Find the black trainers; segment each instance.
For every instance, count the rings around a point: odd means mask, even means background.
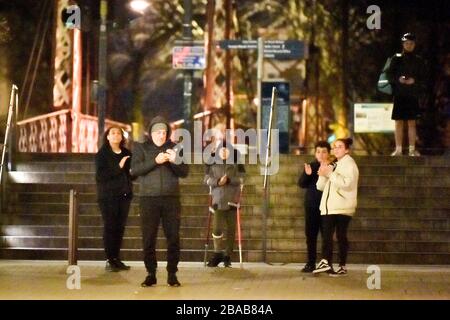
[[[157,280],[155,274],[156,273],[148,273],[148,274],[145,280],[141,284],[142,287],[149,287],[154,285],[157,284]]]
[[[117,259],[113,259],[114,262],[117,267],[121,270],[130,270],[130,266],[125,265],[120,259],[116,258]]]
[[[319,263],[316,269],[313,271],[311,272],[314,274],[325,272],[326,272],[332,269],[333,268],[329,265],[327,260],[326,259],[322,259]]]
[[[309,263],[307,263],[301,270],[302,273],[312,273],[315,269],[315,264]]]
[[[105,267],[105,271],[110,272],[119,272],[121,270],[117,264],[116,264],[114,260],[107,260],[106,263]]]
[[[220,264],[219,263],[223,261],[224,257],[223,258],[223,253],[219,252],[221,253],[215,253],[209,261],[207,265],[209,267],[216,267]]]
[[[168,273],[168,277],[167,282],[168,286],[174,287],[178,287],[181,286],[181,285],[177,278],[176,273]]]
[[[231,267],[231,260],[230,256],[224,256],[223,259],[224,267]]]
[[[347,276],[347,270],[345,266],[339,266],[338,270],[334,272],[329,274],[332,277],[340,277]]]

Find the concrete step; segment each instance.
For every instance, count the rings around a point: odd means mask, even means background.
[[[350,251],[398,252],[422,252],[449,253],[449,245],[447,241],[412,240],[411,241],[397,240],[359,240],[351,239],[350,243],[351,247]],[[68,236],[1,236],[1,247],[6,248],[67,248],[68,244]],[[306,250],[306,242],[302,239],[268,239],[266,243],[268,250]],[[99,236],[94,237],[78,237],[78,248],[103,248],[103,239]],[[185,249],[200,250],[204,248],[205,242],[205,238],[190,238],[182,237],[180,241],[180,246]],[[242,247],[246,250],[262,250],[264,242],[260,239],[243,238],[242,241]],[[124,237],[122,247],[128,249],[142,249],[142,239],[139,235],[135,237]],[[166,241],[164,237],[158,237],[157,242],[157,248],[161,249],[166,248]]]
[[[449,239],[450,231],[444,230],[414,230],[392,229],[371,229],[359,228],[351,225],[349,232],[349,238],[353,241],[382,240],[403,241],[407,242],[412,241],[429,241],[444,242]],[[67,237],[69,231],[67,226],[59,225],[34,226],[26,225],[4,225],[0,227],[2,235],[6,237],[32,238],[49,237]],[[268,239],[284,240],[286,239],[304,241],[305,239],[304,228],[296,227],[281,227],[272,225],[267,227],[267,235]],[[206,230],[205,226],[191,226],[181,225],[180,232],[180,237],[193,239],[195,238],[206,239]],[[79,226],[78,233],[80,238],[103,237],[103,226]],[[242,235],[243,239],[263,239],[263,232],[262,228],[249,228],[248,226],[242,228]],[[125,232],[125,237],[132,238],[136,237],[140,238],[142,234],[140,226],[128,225]],[[162,227],[159,230],[159,236],[163,239]]]
[[[392,206],[422,208],[426,207],[433,208],[443,208],[450,209],[450,198],[446,194],[449,188],[444,188],[442,193],[435,193],[428,191],[419,190],[416,192],[408,192],[405,190],[402,192],[392,191],[393,194],[378,187],[372,192],[368,189],[364,189],[365,193],[359,195],[358,200],[358,208],[381,206]],[[69,193],[23,192],[16,192],[9,195],[9,203],[21,205],[31,203],[51,204],[62,203],[69,203]],[[283,193],[285,194],[271,194],[270,199],[272,207],[293,207],[297,208],[303,206],[303,193],[293,194]],[[182,205],[199,204],[207,204],[209,200],[208,194],[199,194],[181,193],[180,200]],[[241,201],[242,205],[248,205],[259,206],[263,205],[263,200],[259,194],[246,194],[245,191]],[[94,193],[78,193],[78,200],[80,204],[97,204],[97,195]],[[132,201],[139,204],[139,198],[137,195]]]
[[[371,186],[375,185],[380,186],[407,186],[411,187],[418,186],[429,186],[436,187],[450,185],[450,174],[439,172],[434,175],[419,175],[415,174],[407,175],[386,175],[382,174],[364,175],[360,176],[359,184]],[[8,181],[14,183],[53,183],[76,184],[82,183],[95,184],[95,176],[91,173],[82,172],[74,173],[35,172],[26,172],[12,171],[8,173]],[[275,175],[270,177],[270,181],[271,185],[281,184],[286,185],[297,185],[299,174],[291,174],[289,175]],[[203,184],[204,174],[191,174],[186,178],[180,179],[180,184]],[[262,186],[263,176],[255,175],[245,177],[245,184]],[[441,178],[438,180],[433,177],[437,175]]]
[[[364,162],[358,163],[359,170],[361,175],[377,174],[406,175],[420,175],[441,173],[448,171],[449,166],[445,163],[435,164],[419,164],[415,163],[407,165],[401,164],[386,164],[372,163],[368,164]],[[36,161],[32,162],[20,162],[16,164],[15,171],[23,172],[70,173],[82,172],[91,174],[95,174],[95,164],[90,162],[43,162]],[[294,174],[298,176],[303,172],[303,166],[304,162],[286,163],[280,162],[277,175],[289,175]],[[248,175],[262,175],[263,166],[259,165],[250,165],[246,164],[246,171]],[[193,164],[188,166],[190,174],[204,174],[205,170],[205,165],[197,165]]]
[[[431,216],[428,218],[409,217],[408,219],[401,217],[394,218],[390,217],[369,217],[355,216],[352,220],[351,227],[355,229],[380,230],[389,229],[411,230],[434,231],[448,231],[449,219],[444,217],[442,218]],[[68,216],[57,214],[5,214],[0,216],[0,226],[13,228],[23,226],[31,227],[68,226]],[[284,231],[288,228],[296,230],[300,232],[304,232],[304,216],[279,216],[267,219],[267,224],[268,228],[279,228]],[[207,220],[207,215],[187,215],[181,214],[181,226],[192,227],[202,227],[206,228]],[[99,214],[91,215],[84,214],[79,216],[79,225],[82,227],[100,227],[104,224]],[[252,216],[248,215],[241,218],[243,229],[250,228],[262,228],[263,224],[261,216]],[[129,216],[127,222],[127,226],[134,226],[139,227],[141,223],[140,217],[135,214]],[[2,233],[8,235],[8,233]]]
[[[360,202],[357,209],[355,216],[362,217],[380,217],[417,218],[429,218],[433,217],[440,218],[449,218],[449,209],[441,207],[414,207],[412,202],[399,203],[392,205],[384,205],[375,202],[373,205],[366,205]],[[8,205],[7,210],[8,214],[47,214],[52,213],[56,215],[68,215],[69,203],[29,203],[12,204]],[[297,217],[305,215],[303,205],[299,199],[298,206],[288,206],[272,205],[269,209],[268,217]],[[181,214],[186,215],[207,216],[207,205],[203,204],[200,205],[190,204],[181,206]],[[257,216],[262,217],[264,211],[262,206],[255,206],[242,204],[241,211],[242,216]],[[98,205],[94,203],[86,204],[81,203],[79,206],[79,214],[83,215],[87,214],[100,216]],[[130,215],[139,215],[139,205],[133,202],[130,209]]]
[[[446,265],[450,264],[450,255],[438,253],[400,252],[386,253],[388,252],[358,252],[354,251],[349,253],[348,258],[348,263],[379,264],[435,264]],[[67,249],[56,249],[50,250],[46,249],[26,248],[0,248],[0,259],[46,260],[66,260],[68,256]],[[279,251],[268,250],[266,253],[266,262],[276,264],[303,263],[307,260],[306,251]],[[78,254],[78,260],[105,260],[105,255],[103,249],[79,249]],[[204,258],[204,250],[190,250],[182,249],[180,257],[182,261],[191,261],[202,262]],[[142,250],[137,249],[133,250],[129,249],[125,249],[120,251],[122,259],[126,261],[142,261],[143,257]],[[262,252],[258,250],[243,250],[243,262],[261,262],[263,258]],[[166,249],[157,249],[157,261],[166,261]],[[235,252],[232,257],[233,267],[239,267],[238,253]],[[333,260],[337,262],[337,255],[335,254]],[[209,252],[208,257],[213,253]]]
[[[425,165],[450,166],[447,156],[431,156],[411,157],[405,156],[401,157],[381,156],[364,156],[352,155],[352,156],[358,164],[383,165]],[[32,162],[77,162],[94,163],[95,155],[93,154],[73,154],[51,153],[27,153],[19,153],[16,158],[17,163]],[[310,162],[314,159],[314,155],[291,155],[279,154],[279,162],[282,164],[301,164],[306,162]]]
[[[410,197],[424,196],[431,197],[450,197],[450,187],[440,186],[442,187],[429,187],[419,186],[412,188],[409,186],[379,186],[375,185],[371,186],[364,185],[360,185],[358,189],[358,197],[382,196],[399,197],[399,196]],[[85,185],[85,184],[72,185],[68,184],[42,184],[44,183],[35,184],[25,183],[27,184],[14,183],[7,186],[13,194],[18,194],[22,197],[29,193],[40,193],[47,194],[68,195],[71,189],[76,190],[79,194],[84,195],[94,196],[94,201],[96,201],[95,197],[97,192],[96,185],[92,184]],[[296,185],[285,185],[275,184],[271,186],[270,191],[272,195],[288,195],[292,197],[303,199],[305,190],[300,188]],[[180,184],[180,192],[183,194],[191,194],[206,195],[210,192],[208,186],[198,183],[199,184],[190,183],[190,184]],[[260,195],[260,189],[255,185],[245,185],[243,192],[244,196],[257,194]],[[137,196],[139,193],[139,185],[135,184],[132,189]]]

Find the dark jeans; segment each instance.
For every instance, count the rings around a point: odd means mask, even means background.
[[[305,207],[305,232],[307,248],[308,259],[307,263],[311,265],[315,265],[316,260],[317,242],[318,234],[321,229],[321,220],[320,209],[317,207]]]
[[[106,199],[99,199],[98,203],[103,218],[104,228],[103,238],[105,251],[107,259],[119,258],[119,255],[126,224],[130,206],[131,198],[130,196],[120,196]]]
[[[180,223],[180,213],[181,207],[179,197],[175,196],[162,196],[158,197],[140,197],[140,209],[142,228],[143,240],[144,262],[148,273],[155,273],[157,268],[156,249],[156,244],[159,224],[161,219],[165,236],[167,240],[167,272],[174,273],[178,271],[177,267],[180,257],[180,239],[179,235]]]
[[[323,239],[322,250],[323,258],[327,260],[330,265],[332,265],[333,249],[333,235],[335,230],[338,243],[339,251],[339,265],[343,266],[346,265],[347,256],[348,250],[348,246],[347,232],[349,224],[351,220],[350,216],[338,214],[332,214],[330,215],[322,215],[322,228],[323,232],[322,235]]]

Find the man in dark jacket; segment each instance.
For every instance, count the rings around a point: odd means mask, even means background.
[[[144,260],[148,274],[142,286],[151,286],[157,283],[156,274],[157,265],[156,254],[156,243],[159,223],[162,219],[163,230],[167,239],[167,266],[168,276],[167,283],[171,286],[181,286],[176,276],[180,253],[180,242],[179,235],[181,206],[179,196],[179,178],[188,176],[188,166],[182,163],[176,164],[177,153],[174,149],[176,144],[170,140],[171,131],[168,123],[163,117],[155,117],[150,123],[148,131],[148,141],[135,145],[131,166],[132,174],[139,177],[140,189],[140,207],[143,238]]]
[[[393,104],[392,119],[395,120],[395,136],[396,150],[390,155],[395,156],[402,156],[403,133],[404,123],[407,122],[408,128],[408,139],[409,143],[408,156],[418,156],[420,155],[416,148],[416,119],[420,112],[419,107],[419,96],[424,92],[426,68],[423,59],[414,52],[416,43],[416,37],[411,33],[405,33],[401,39],[403,50],[401,54],[396,54],[393,56],[390,64],[386,71],[386,76],[393,89]]]
[[[298,181],[299,187],[306,189],[304,202],[305,216],[305,230],[307,249],[308,260],[302,271],[303,272],[310,273],[315,270],[316,264],[316,253],[318,233],[321,228],[321,221],[320,204],[322,195],[322,191],[317,190],[316,184],[318,180],[318,170],[321,164],[329,162],[331,147],[329,143],[325,141],[320,141],[316,143],[315,150],[315,161],[309,164],[305,163],[303,172]]]

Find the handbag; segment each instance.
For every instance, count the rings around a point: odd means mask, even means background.
[[[386,62],[379,77],[377,84],[377,89],[381,92],[390,95],[392,95],[392,87],[387,78],[386,71],[390,66],[393,57],[389,57]]]

